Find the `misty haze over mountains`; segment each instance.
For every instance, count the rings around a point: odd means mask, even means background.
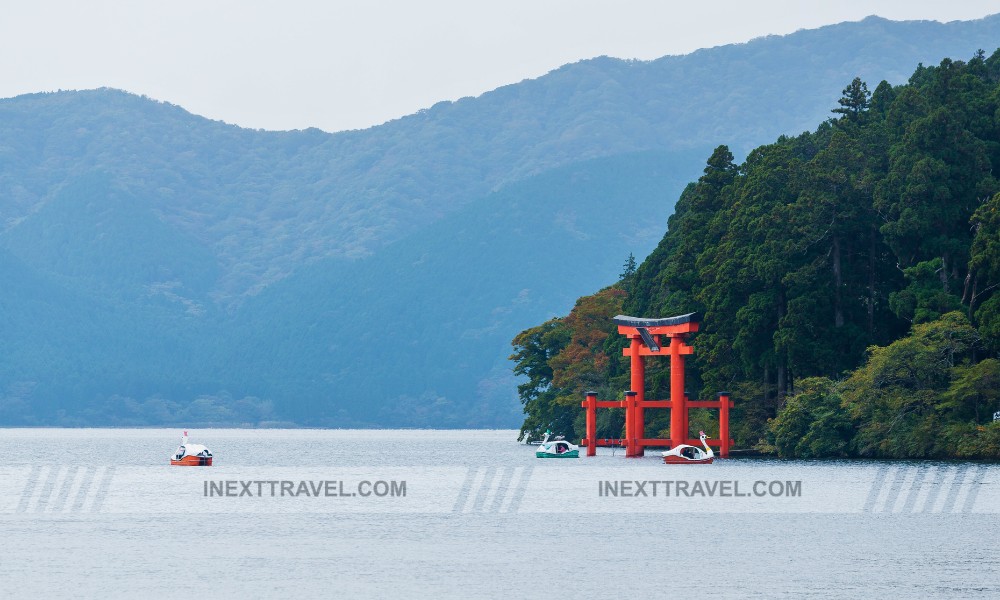
[[[918,64],[969,58],[977,49],[994,50],[1000,37],[1000,16],[967,22],[893,22],[874,18],[647,62],[598,58],[564,66],[543,77],[500,88],[483,96],[448,102],[371,129],[330,134],[316,130],[276,132],[243,129],[191,115],[181,108],[110,89],[28,95],[0,102],[0,425],[118,425],[287,422],[327,426],[507,427],[518,424],[520,411],[508,362],[509,340],[526,326],[567,311],[576,298],[615,281],[630,252],[641,260],[661,238],[676,197],[696,177],[713,147],[725,142],[739,155],[782,134],[798,134],[828,117],[846,83],[860,75],[873,89],[880,79],[901,84]]]

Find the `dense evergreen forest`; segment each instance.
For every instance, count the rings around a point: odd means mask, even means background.
[[[703,314],[702,330],[692,338],[696,354],[688,363],[688,386],[700,398],[727,389],[736,401],[733,432],[738,444],[789,457],[1000,457],[1000,345],[1000,184],[993,171],[1000,162],[1000,49],[989,58],[980,50],[969,61],[945,60],[935,67],[919,66],[905,85],[879,84],[872,90],[858,77],[845,88],[831,117],[815,130],[754,149],[740,165],[725,145],[714,149],[701,177],[682,192],[661,243],[637,269],[629,256],[619,282],[579,301],[570,313],[522,332],[513,340],[515,373],[526,378],[518,389],[526,416],[520,436],[535,437],[548,428],[578,439],[583,431],[582,392],[596,389],[602,398],[622,398],[629,385],[628,362],[620,353],[625,340],[615,332],[611,318],[620,313],[645,317],[663,317],[697,311]],[[669,397],[668,361],[647,361],[647,397]],[[617,409],[600,413],[598,437],[621,437],[623,417]],[[667,411],[647,411],[647,431],[666,437]],[[692,411],[692,429],[715,429],[713,410]]]

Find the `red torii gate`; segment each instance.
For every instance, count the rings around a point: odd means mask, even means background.
[[[709,444],[720,448],[720,457],[728,457],[732,441],[729,437],[729,410],[733,405],[728,392],[720,392],[715,400],[691,400],[686,397],[684,378],[684,355],[693,353],[693,347],[685,343],[686,334],[698,331],[700,317],[697,312],[673,317],[656,319],[619,315],[613,318],[619,332],[630,339],[630,347],[623,349],[623,355],[631,357],[631,390],[626,392],[624,401],[598,401],[596,392],[588,392],[582,405],[586,410],[586,436],[580,444],[587,447],[587,456],[595,456],[597,446],[616,446],[624,443],[627,457],[642,456],[647,446],[671,447],[681,444],[699,444],[700,440],[689,438],[688,408],[719,408],[720,438],[706,440]],[[644,360],[645,356],[670,356],[670,400],[646,400],[644,390],[645,368]],[[625,439],[596,439],[596,408],[622,408],[626,409],[625,426]],[[670,439],[646,438],[644,430],[644,412],[646,408],[670,408]],[[670,339],[665,353],[660,345],[661,335]]]

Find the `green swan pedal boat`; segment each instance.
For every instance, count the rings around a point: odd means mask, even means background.
[[[549,441],[549,437],[551,432],[547,430],[543,439],[535,453],[537,458],[579,458],[579,446],[569,443],[561,436],[556,436],[553,441]]]

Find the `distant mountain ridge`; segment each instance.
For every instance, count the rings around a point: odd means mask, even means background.
[[[18,262],[0,296],[12,323],[0,324],[0,334],[21,351],[5,355],[0,366],[0,421],[5,399],[42,407],[31,423],[58,423],[57,410],[75,412],[95,398],[218,395],[222,392],[273,399],[276,413],[286,409],[304,423],[314,411],[325,423],[406,424],[407,412],[392,409],[393,399],[436,395],[457,408],[456,426],[516,424],[516,399],[503,360],[511,335],[540,317],[564,313],[572,299],[613,280],[629,251],[641,258],[653,248],[684,183],[695,178],[711,146],[725,142],[739,154],[782,133],[798,133],[828,116],[842,88],[855,76],[901,83],[919,62],[935,63],[945,56],[962,59],[1000,39],[1000,15],[970,22],[894,22],[873,18],[645,62],[596,58],[561,67],[548,75],[431,108],[371,129],[330,134],[315,130],[276,132],[243,129],[189,114],[181,108],[114,90],[35,94],[0,100],[0,258]],[[477,238],[522,241],[495,254],[437,245],[433,251],[450,255],[448,279],[423,287],[419,278],[407,283],[407,293],[428,304],[441,300],[436,294],[485,273],[502,271],[512,290],[530,290],[531,309],[500,306],[500,297],[470,291],[456,332],[485,331],[467,349],[470,368],[459,374],[442,370],[429,379],[425,366],[353,365],[350,354],[336,354],[344,369],[307,371],[316,357],[270,357],[263,347],[291,331],[310,330],[309,352],[318,353],[329,318],[314,319],[298,306],[310,272],[326,284],[316,310],[338,311],[353,302],[390,309],[396,287],[391,275],[420,258],[407,252],[448,237],[470,243]],[[75,305],[52,304],[46,318],[30,307],[19,282],[31,275]],[[343,401],[338,390],[361,390],[366,379],[393,381],[369,409]],[[590,199],[578,206],[563,194],[589,173],[600,174],[590,185],[613,199],[614,207]],[[78,355],[88,335],[99,335],[105,371],[89,371]],[[516,233],[526,219],[532,228],[543,223],[567,234],[554,246]],[[428,322],[414,329],[432,347],[443,348],[452,335]],[[329,330],[330,345],[344,347],[365,329]],[[120,336],[143,337],[141,359],[129,354]],[[65,326],[41,328],[48,340],[30,337],[33,318]],[[87,318],[127,322],[129,326],[88,329]],[[522,219],[491,218],[478,207],[492,202],[497,215]],[[477,401],[508,404],[486,411],[471,408]],[[634,176],[631,196],[612,193]],[[511,318],[490,319],[496,310],[515,312]],[[74,363],[80,369],[62,373],[60,365]],[[158,345],[151,342],[159,335],[174,341]],[[286,389],[270,382],[293,380]],[[531,269],[510,268],[529,260]]]
[[[0,211],[5,230],[46,201],[62,181],[93,169],[105,169],[120,182],[140,189],[163,218],[210,246],[223,267],[217,293],[225,298],[255,290],[292,272],[303,260],[332,256],[350,258],[360,257],[510,182],[571,162],[635,151],[706,148],[726,142],[739,154],[782,133],[799,133],[823,118],[842,87],[853,77],[902,83],[918,62],[936,62],[946,56],[961,58],[1000,39],[1000,15],[970,22],[891,22],[877,17],[645,62],[598,58],[567,65],[537,79],[503,87],[478,97],[439,103],[424,111],[366,130],[328,134],[318,131],[269,132],[242,129],[190,115],[178,107],[108,90],[29,95],[0,101],[0,194],[10,199]]]

